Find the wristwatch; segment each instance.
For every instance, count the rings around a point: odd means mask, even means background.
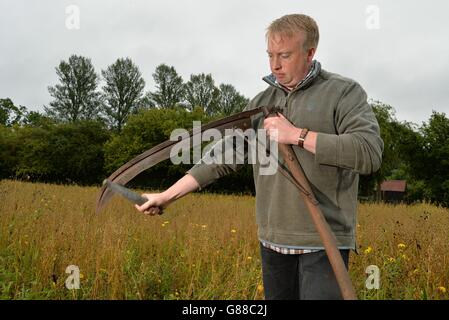
[[[301,148],[304,148],[304,142],[308,133],[309,129],[305,128],[302,128],[301,131],[300,136],[299,136],[297,145]]]

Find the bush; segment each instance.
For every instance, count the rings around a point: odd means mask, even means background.
[[[17,160],[17,143],[18,145],[16,130],[18,129],[15,127],[13,128],[0,125],[0,179],[5,178],[12,178],[14,175],[14,168],[16,164]]]
[[[108,139],[109,135],[104,126],[98,122],[88,121],[80,121],[80,122],[60,124],[44,127],[35,127],[25,126],[18,131],[19,149],[17,155],[17,163],[14,171],[17,178],[28,179],[39,181],[62,183],[92,184],[100,182],[104,174],[103,169],[104,165],[103,146]]]

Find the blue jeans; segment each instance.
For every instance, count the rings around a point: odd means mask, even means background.
[[[338,300],[342,299],[340,290],[330,263],[324,250],[312,253],[298,254],[291,255],[287,254],[282,254],[265,247],[260,244],[265,299],[270,300],[296,300],[300,299],[311,300]],[[349,250],[339,250],[347,269],[349,260]]]

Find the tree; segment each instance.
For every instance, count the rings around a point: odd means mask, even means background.
[[[107,69],[102,71],[102,75],[106,83],[103,87],[103,94],[102,96],[105,102],[103,110],[107,120],[111,126],[120,132],[129,115],[137,110],[141,100],[145,83],[137,66],[128,58],[125,59],[117,59],[115,63],[109,66]]]
[[[211,115],[217,111],[218,101],[220,91],[215,85],[211,74],[206,74],[202,73],[197,75],[191,75],[190,79],[185,86],[186,94],[185,98],[187,102],[188,108],[191,110],[198,106],[203,108],[207,115]]]
[[[23,106],[15,106],[13,102],[10,98],[5,98],[7,99],[0,99],[0,125],[10,126],[21,122],[22,119],[26,112],[26,108]]]
[[[431,191],[430,200],[435,203],[449,207],[449,120],[444,113],[440,113],[433,111],[428,123],[424,123],[421,129],[423,137],[422,150],[416,153],[419,157],[414,163],[417,177],[427,181],[427,184]]]
[[[73,122],[79,120],[97,118],[101,107],[100,93],[96,91],[98,83],[98,76],[95,72],[90,59],[81,56],[71,55],[68,62],[62,61],[56,69],[60,84],[48,88],[50,95],[55,99],[50,103],[50,107],[44,107],[47,114],[59,120]]]
[[[421,201],[425,199],[429,199],[429,190],[426,181],[419,176],[419,172],[422,170],[423,158],[424,154],[423,149],[423,138],[416,124],[409,122],[399,122],[395,121],[389,124],[391,133],[390,140],[386,139],[387,152],[394,152],[395,156],[386,157],[385,164],[389,169],[384,171],[385,175],[384,180],[406,180],[407,184],[407,188],[404,200],[410,203],[417,201]]]
[[[162,64],[157,67],[153,76],[156,86],[156,92],[149,92],[147,96],[149,100],[149,106],[156,106],[160,108],[173,108],[180,104],[183,100],[184,96],[184,86],[182,77],[178,75],[174,67]]]
[[[55,122],[52,118],[41,113],[37,111],[29,111],[25,116],[22,122],[26,125],[36,127],[42,127],[49,126],[53,124],[55,124]]]
[[[218,103],[218,108],[219,112],[226,116],[234,113],[241,112],[246,106],[249,102],[249,100],[238,92],[231,84],[220,84],[219,89],[220,91]]]

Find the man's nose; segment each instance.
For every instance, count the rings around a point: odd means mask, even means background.
[[[279,70],[281,69],[281,65],[280,60],[278,57],[273,57],[272,60],[272,66],[273,70]]]

